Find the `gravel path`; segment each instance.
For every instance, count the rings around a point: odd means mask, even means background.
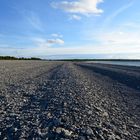
[[[33,140],[103,140],[140,140],[140,90],[139,86],[140,72],[140,68],[132,67],[117,66],[97,64],[92,64],[65,62],[30,61],[0,61],[0,135],[0,139],[16,140],[20,139],[22,140],[26,139]]]

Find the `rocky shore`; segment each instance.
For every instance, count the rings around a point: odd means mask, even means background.
[[[113,65],[95,64],[64,62],[31,61],[0,61],[0,139],[11,140],[43,140],[116,140],[140,140],[140,68],[138,67],[117,66]]]

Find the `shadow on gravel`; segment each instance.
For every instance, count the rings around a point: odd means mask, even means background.
[[[89,69],[95,72],[95,73],[99,73],[99,74],[107,76],[114,80],[115,80],[123,84],[127,85],[127,86],[140,91],[140,74],[138,75],[131,75],[127,73],[124,73],[120,71],[116,68],[114,72],[113,68],[110,69],[109,66],[105,68],[103,66],[102,68],[100,64],[99,68],[97,65],[79,64],[75,64],[83,68]]]

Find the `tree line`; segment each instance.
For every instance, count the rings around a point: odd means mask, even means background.
[[[41,58],[31,57],[32,58],[19,57],[19,58],[12,56],[0,56],[0,60],[41,60]]]

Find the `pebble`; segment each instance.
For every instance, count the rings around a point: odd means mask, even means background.
[[[82,134],[90,136],[94,135],[94,134],[93,130],[89,127],[85,128],[82,128],[81,131]]]
[[[64,133],[64,135],[70,137],[72,135],[72,131],[70,131],[66,129],[59,127],[57,128],[56,129],[56,133],[61,134],[59,133]]]
[[[92,115],[92,111],[88,111],[88,113],[87,111],[88,115]]]
[[[103,112],[102,116],[106,118],[110,117],[109,116],[107,112]]]

